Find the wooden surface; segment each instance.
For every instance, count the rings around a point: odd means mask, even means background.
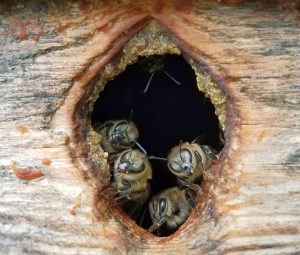
[[[1,50],[0,69],[0,183],[0,254],[248,254],[300,254],[300,46],[300,27],[298,14],[277,9],[264,9],[249,5],[242,6],[210,4],[194,4],[190,1],[165,4],[161,0],[145,4],[115,4],[83,5],[72,3],[68,7],[50,6],[38,15],[26,8],[1,15],[0,27],[0,46]],[[118,218],[106,202],[95,201],[98,186],[86,180],[85,165],[79,166],[70,153],[74,108],[89,81],[99,72],[124,43],[149,20],[153,20],[176,40],[177,45],[203,65],[226,92],[231,103],[228,107],[227,140],[220,163],[214,166],[219,172],[218,180],[203,187],[209,196],[209,208],[200,216],[194,214],[175,236],[160,239],[141,229],[136,230],[133,223],[120,214]]]

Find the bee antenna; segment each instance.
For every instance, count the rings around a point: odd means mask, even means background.
[[[192,144],[196,143],[200,145],[203,144],[204,144],[204,142],[206,138],[206,134],[204,133],[201,134],[197,137],[191,142]]]
[[[179,153],[181,161],[184,162],[181,154],[182,150],[182,140],[180,140],[179,148],[180,152],[179,150],[180,153]]]
[[[93,125],[94,127],[94,129],[98,132],[100,132],[102,129],[112,126],[112,123],[110,122],[105,123],[97,122]]]
[[[133,115],[133,109],[131,108],[130,110],[129,121],[132,121]]]
[[[126,132],[127,132],[128,129],[130,124],[129,121],[128,121],[125,131],[124,131],[127,137],[126,136],[127,140],[129,138]]]
[[[144,90],[143,93],[146,93],[149,87],[154,75],[154,73],[152,73],[150,77]]]
[[[148,159],[154,159],[159,160],[168,161],[168,159],[166,158],[159,157],[153,156],[149,156]]]
[[[142,152],[146,155],[147,155],[147,151],[143,148],[141,144],[136,141],[134,141],[134,142]]]
[[[178,85],[180,85],[182,84],[178,81],[166,71],[164,70],[162,71],[174,82]]]
[[[119,202],[117,201],[124,199],[122,198],[126,198],[127,195],[123,195],[116,197],[114,200],[114,202]]]

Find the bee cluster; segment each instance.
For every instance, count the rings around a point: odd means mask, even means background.
[[[194,209],[197,213],[196,204],[201,193],[200,182],[209,178],[208,169],[217,158],[223,144],[218,136],[219,130],[219,124],[214,107],[204,94],[198,90],[195,72],[182,56],[167,55],[155,55],[139,58],[137,63],[127,67],[125,71],[111,80],[102,94],[101,99],[96,102],[91,119],[94,130],[101,135],[100,145],[109,154],[110,170],[112,176],[109,191],[114,197],[114,202],[121,206],[124,212],[139,225],[157,236],[167,236],[177,230],[186,220]],[[131,113],[129,118],[125,117],[131,109],[135,110],[133,123]],[[147,83],[145,89],[141,90],[141,81]],[[205,134],[205,139],[201,140],[201,136],[191,141],[200,134]],[[174,73],[180,82],[173,78]],[[178,136],[184,141],[179,143]],[[212,145],[217,151],[205,144]],[[143,146],[149,151],[151,155],[149,155]]]
[[[101,145],[104,150],[108,152],[111,163],[111,172],[113,177],[112,184],[116,192],[116,196],[115,200],[119,202],[131,218],[142,221],[143,217],[143,207],[148,208],[152,223],[148,230],[158,235],[162,229],[171,230],[175,230],[186,221],[192,210],[196,208],[197,199],[201,192],[200,186],[196,184],[207,177],[207,170],[216,159],[218,152],[208,145],[202,145],[196,140],[192,142],[184,142],[171,149],[166,159],[148,155],[145,149],[138,143],[139,133],[138,129],[133,121],[121,119],[108,121],[94,128],[101,136]],[[165,160],[167,163],[167,168],[177,179],[177,186],[171,187],[156,194],[151,197],[150,181],[153,173],[150,160]]]

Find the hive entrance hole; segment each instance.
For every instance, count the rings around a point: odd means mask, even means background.
[[[200,135],[204,137],[203,142],[213,147],[219,151],[223,148],[219,136],[219,124],[214,107],[210,100],[202,93],[198,90],[195,74],[191,67],[181,55],[165,55],[166,62],[164,70],[175,78],[181,85],[177,84],[162,71],[155,73],[147,92],[143,93],[151,74],[142,69],[139,61],[132,65],[128,65],[125,71],[107,83],[105,89],[101,93],[94,106],[91,116],[92,127],[95,123],[115,119],[128,119],[132,110],[132,120],[136,123],[140,134],[138,142],[146,149],[148,155],[154,155],[160,157],[166,157],[171,148],[179,144],[180,140],[191,142]],[[155,194],[167,188],[177,185],[176,178],[168,171],[166,161],[151,160],[151,164],[153,169],[153,177],[150,183],[151,187],[151,195]],[[150,213],[146,211],[142,227],[147,229],[151,224]],[[165,236],[171,234],[172,232],[164,232],[160,235]]]

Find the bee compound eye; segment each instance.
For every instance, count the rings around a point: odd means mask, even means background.
[[[158,210],[160,213],[161,214],[162,214],[166,211],[167,207],[167,200],[164,198],[160,198],[158,205]]]
[[[126,170],[128,167],[128,162],[120,162],[118,166],[118,169],[122,171],[122,170]]]
[[[192,162],[192,158],[193,159],[191,151],[187,149],[182,149],[180,153],[180,156],[183,162]]]
[[[182,167],[180,163],[178,161],[174,160],[169,160],[168,163],[169,169],[170,169],[177,173],[181,173],[182,171]]]

